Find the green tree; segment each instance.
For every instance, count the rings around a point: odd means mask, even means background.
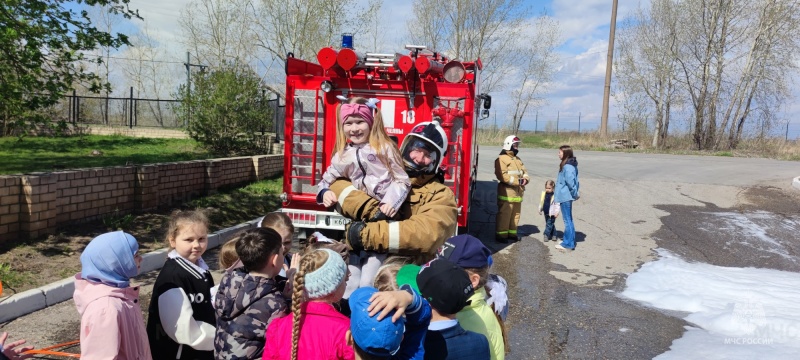
[[[86,11],[79,11],[66,7],[68,0],[3,0],[0,4],[0,101],[0,135],[6,135],[32,121],[41,120],[36,111],[54,104],[74,85],[79,84],[96,93],[110,86],[95,74],[86,70],[86,62],[102,63],[102,59],[87,59],[83,52],[94,50],[100,47],[116,48],[128,44],[127,36],[118,33],[113,35],[99,30],[92,23]],[[76,0],[77,5],[85,4],[89,6],[107,6],[109,12],[120,15],[128,19],[139,18],[138,11],[129,9],[129,0]]]
[[[178,97],[181,101],[176,109],[179,115],[188,120],[187,133],[212,152],[222,155],[235,155],[252,154],[264,150],[263,131],[271,129],[272,123],[271,109],[268,105],[267,98],[259,77],[248,65],[236,63],[225,63],[218,69],[208,72],[202,72],[192,77],[193,83],[191,89],[183,84],[178,91]]]

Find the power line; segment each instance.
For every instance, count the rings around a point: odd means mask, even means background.
[[[122,60],[137,61],[144,61],[158,63],[179,64],[184,64],[183,62],[177,61],[154,60],[139,59],[135,59],[118,57],[106,56],[106,58]]]
[[[113,56],[109,56],[92,54],[83,54],[90,57],[99,58],[104,58],[121,60],[136,61],[171,64],[178,64],[183,65],[184,63],[185,62],[177,61],[155,60],[141,59],[126,58]]]

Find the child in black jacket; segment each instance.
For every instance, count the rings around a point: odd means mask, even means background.
[[[166,262],[156,280],[149,309],[147,331],[153,359],[213,359],[213,345],[216,323],[215,314],[211,301],[210,289],[215,285],[202,256],[207,247],[207,232],[209,221],[203,213],[198,211],[180,211],[172,214],[167,235],[167,240],[171,249]]]

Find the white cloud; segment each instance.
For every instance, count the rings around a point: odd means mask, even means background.
[[[168,49],[177,50],[183,46],[180,45],[181,29],[178,20],[182,10],[190,4],[192,0],[172,0],[168,1],[160,0],[131,0],[130,7],[139,10],[140,15],[148,25],[149,29],[152,34],[163,42]],[[141,20],[133,23],[141,28],[143,24]]]
[[[553,0],[543,2],[537,1],[533,10],[534,17],[539,15],[539,7],[546,8],[548,16],[558,21],[563,44],[559,49],[561,61],[547,97],[547,104],[538,110],[542,114],[581,114],[585,121],[599,123],[604,83],[608,35],[611,13],[611,0]],[[131,7],[139,10],[145,21],[133,21],[133,25],[141,29],[146,22],[149,31],[164,47],[164,61],[184,61],[186,49],[180,42],[181,30],[178,21],[181,12],[192,0],[131,0]],[[414,22],[412,2],[384,1],[381,11],[375,15],[382,24],[381,48],[367,51],[393,52],[402,50],[407,41],[407,26]],[[639,6],[649,6],[650,0],[619,0],[617,19],[618,25]],[[510,111],[510,96],[506,93],[499,92],[493,94],[496,106],[492,109],[498,116],[498,122],[503,121]],[[616,104],[611,97],[609,122],[612,129],[616,124]],[[786,105],[786,114],[800,114],[800,105],[793,103]],[[368,0],[358,0],[358,6],[364,7]],[[357,42],[368,35],[358,34]],[[533,118],[536,112],[532,110],[527,117]],[[796,98],[800,98],[800,90],[795,90]]]

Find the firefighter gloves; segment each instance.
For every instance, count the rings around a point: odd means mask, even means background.
[[[367,224],[361,221],[353,221],[347,225],[346,234],[346,241],[348,246],[350,247],[351,251],[358,252],[364,250],[364,248],[361,236],[361,232]]]

